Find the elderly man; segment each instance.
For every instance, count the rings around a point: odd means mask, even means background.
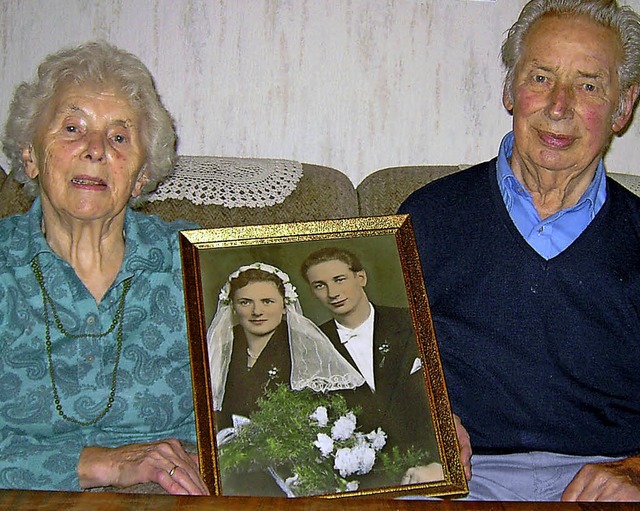
[[[497,158],[426,186],[407,198],[399,212],[410,213],[413,220],[452,406],[466,428],[458,428],[462,454],[470,479],[470,498],[513,500],[640,500],[640,362],[640,200],[606,176],[602,158],[614,134],[620,134],[629,123],[638,95],[640,79],[640,17],[629,8],[618,6],[615,0],[533,0],[526,5],[502,46],[502,58],[507,70],[502,102],[513,117],[513,132],[504,136]]]

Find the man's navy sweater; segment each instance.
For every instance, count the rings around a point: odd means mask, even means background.
[[[496,176],[496,162],[492,160],[429,184],[412,194],[400,208],[400,213],[410,213],[415,232],[437,338],[454,413],[458,413],[469,432],[475,453],[497,453],[543,451],[580,455],[630,455],[640,450],[640,200],[608,177],[606,202],[586,230],[563,252],[547,261],[526,243],[511,220],[500,193]]]

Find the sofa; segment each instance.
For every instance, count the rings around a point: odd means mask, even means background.
[[[344,173],[330,167],[280,160],[199,156],[180,156],[174,173],[137,209],[144,213],[155,214],[166,220],[181,218],[189,220],[207,228],[317,220],[393,214],[404,198],[416,188],[436,178],[460,170],[459,166],[436,166],[394,167],[373,172],[357,188]],[[26,211],[33,200],[24,193],[20,185],[0,170],[0,217]],[[226,200],[231,193],[242,194],[242,187],[257,189],[275,186],[291,189],[271,200]],[[205,197],[200,197],[202,183],[206,183]]]
[[[391,167],[374,171],[356,187],[343,172],[329,167],[283,160],[182,155],[178,159],[175,172],[137,209],[144,213],[155,214],[166,220],[181,218],[194,222],[205,228],[212,228],[259,224],[268,224],[394,214],[401,203],[412,191],[429,182],[467,167],[469,165],[428,165]],[[32,201],[16,181],[0,170],[0,217],[27,211]],[[640,196],[640,176],[610,173],[612,177]]]

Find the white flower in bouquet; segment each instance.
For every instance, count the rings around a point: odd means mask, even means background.
[[[376,451],[372,448],[366,445],[361,444],[351,448],[342,448],[337,450],[335,455],[334,468],[338,471],[343,478],[353,474],[362,475],[369,473],[375,463]]]
[[[348,491],[354,491],[358,490],[359,486],[359,482],[356,480],[352,481],[350,481],[346,483],[346,487],[345,490]]]
[[[319,427],[323,428],[327,426],[328,422],[328,412],[326,406],[319,406],[310,416],[310,418],[316,421]]]
[[[318,433],[317,439],[314,444],[320,451],[323,457],[327,458],[332,451],[333,451],[334,445],[333,439],[324,433]]]
[[[369,442],[373,448],[377,451],[381,450],[386,444],[387,435],[379,426],[378,429],[367,434],[366,437]]]
[[[331,431],[331,437],[335,440],[345,440],[349,439],[354,432],[356,428],[356,417],[353,412],[349,412],[345,415],[340,417],[334,424]]]

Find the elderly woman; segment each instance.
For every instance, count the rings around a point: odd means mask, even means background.
[[[171,224],[133,212],[128,207],[171,171],[175,157],[175,134],[170,116],[159,100],[150,72],[135,56],[99,41],[49,55],[38,69],[36,80],[19,85],[10,109],[2,146],[12,163],[11,175],[37,196],[29,212],[0,220],[0,381],[0,487],[72,490],[108,486],[125,487],[138,483],[155,482],[171,493],[206,494],[195,460],[185,450],[179,440],[195,441],[193,410],[177,230],[187,224]]]

